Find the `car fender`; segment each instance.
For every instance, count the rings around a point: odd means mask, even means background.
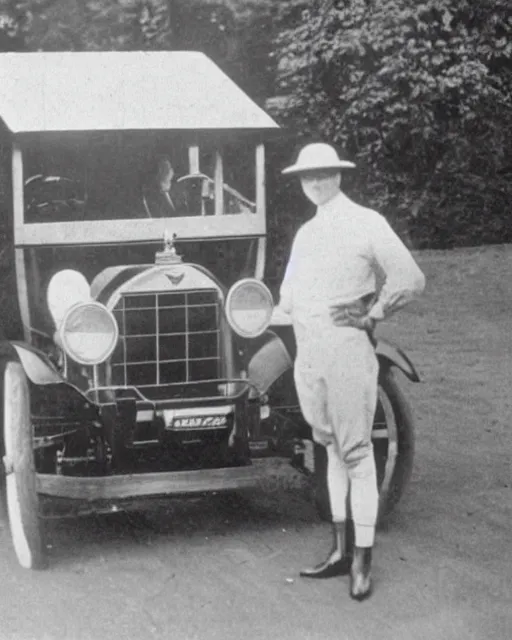
[[[385,340],[377,339],[376,344],[376,352],[381,370],[386,367],[395,366],[399,368],[406,376],[410,380],[413,382],[420,382],[420,378],[416,369],[406,354],[400,348]]]
[[[293,366],[293,359],[284,341],[272,331],[268,331],[265,335],[265,339],[260,345],[258,350],[253,353],[248,364],[248,378],[260,394],[266,393],[271,386],[279,377]],[[252,392],[253,397],[256,391]]]
[[[29,380],[35,385],[68,384],[48,359],[44,353],[25,343],[12,340],[11,344],[19,359]]]

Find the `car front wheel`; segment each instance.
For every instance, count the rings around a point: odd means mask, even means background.
[[[21,364],[15,361],[7,361],[3,373],[3,442],[4,446],[2,483],[3,512],[8,518],[12,541],[17,558],[22,568],[39,569],[46,567],[46,557],[39,514],[39,502],[36,487],[36,477],[34,461],[29,389],[27,378]]]

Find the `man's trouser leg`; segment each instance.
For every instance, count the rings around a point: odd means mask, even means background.
[[[378,494],[375,465],[371,435],[377,399],[378,364],[373,347],[366,336],[362,334],[347,339],[343,347],[343,357],[340,362],[330,367],[327,380],[329,421],[332,425],[340,459],[346,467],[350,485],[350,501],[355,530],[355,544],[351,572],[350,596],[358,600],[365,600],[371,593],[371,562],[378,508]]]
[[[371,435],[377,399],[377,387],[378,365],[374,350],[366,335],[362,333],[349,337],[340,348],[341,356],[338,361],[330,366],[327,379],[328,399],[328,418],[333,427],[335,448],[329,458],[329,464],[333,463],[332,490],[334,495],[336,485],[340,486],[338,491],[345,491],[344,477],[348,475],[351,507],[355,528],[355,542],[357,547],[369,547],[373,545],[378,506],[378,493]],[[330,499],[337,509],[341,508],[342,495],[335,495]],[[337,461],[335,453],[340,457]]]
[[[326,446],[328,458],[327,480],[332,514],[335,544],[331,553],[339,558],[341,541],[340,525],[346,521],[346,501],[349,484],[353,484],[354,492],[351,496],[352,513],[356,529],[356,547],[371,547],[373,543],[378,504],[378,498],[371,435],[376,402],[378,365],[373,347],[363,332],[351,331],[337,331],[331,336],[326,336],[325,345],[319,344],[317,354],[322,356],[296,367],[295,380],[304,417],[312,425],[315,439]],[[314,570],[302,572],[312,577],[327,577],[319,564]],[[347,555],[343,548],[343,556]]]
[[[338,444],[333,441],[326,446],[327,456],[327,482],[332,519],[333,522],[345,522],[347,518],[347,499],[349,491],[349,480],[348,469],[340,456]]]
[[[331,549],[325,560],[317,565],[300,570],[301,576],[311,578],[326,578],[348,574],[350,570],[353,546],[353,528],[346,529],[346,505],[348,489],[348,478],[347,471],[340,459],[333,441],[333,434],[331,425],[327,422],[327,390],[325,382],[313,366],[304,365],[295,369],[295,380],[302,411],[305,418],[312,426],[315,440],[327,447],[328,461],[327,465],[328,475],[327,479],[332,517],[332,531],[333,541]]]
[[[369,447],[365,453],[364,457],[359,457],[356,462],[347,461],[348,474],[350,479],[350,500],[355,529],[355,546],[360,547],[372,547],[374,543],[376,521],[378,510],[378,493],[375,463],[373,453],[373,448]]]
[[[354,544],[352,523],[347,523],[347,515],[346,511],[348,488],[349,487],[347,470],[340,458],[337,451],[337,447],[333,442],[326,446],[328,459],[327,468],[327,480],[332,519],[332,529],[333,541],[331,549],[325,560],[317,565],[301,570],[301,576],[312,578],[328,578],[349,573],[352,561]]]

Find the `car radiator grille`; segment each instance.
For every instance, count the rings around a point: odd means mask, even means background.
[[[217,290],[195,290],[187,291],[123,295],[114,310],[120,333],[119,342],[111,360],[112,374],[112,384],[119,385],[152,386],[161,384],[191,382],[218,378],[220,373],[220,335],[219,330],[220,308]]]

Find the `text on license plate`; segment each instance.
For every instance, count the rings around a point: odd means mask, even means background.
[[[227,415],[218,415],[210,416],[207,415],[203,416],[178,416],[173,418],[167,425],[167,429],[175,430],[204,429],[221,428],[227,426]]]

